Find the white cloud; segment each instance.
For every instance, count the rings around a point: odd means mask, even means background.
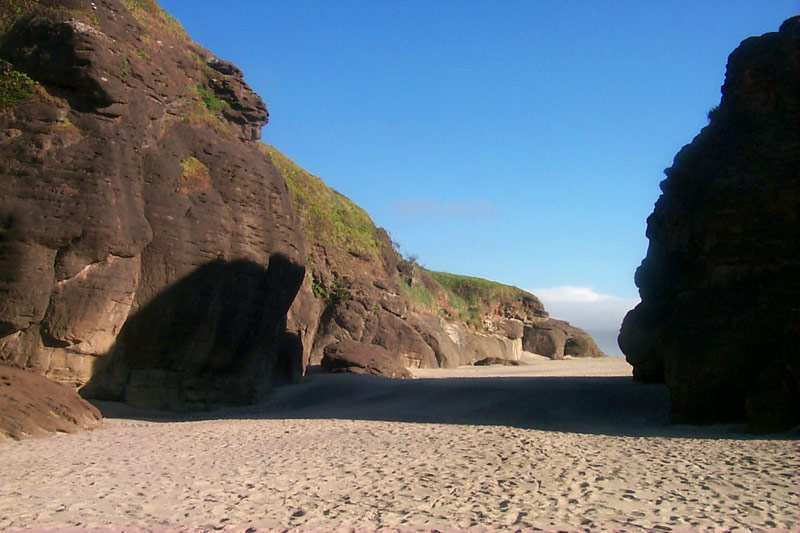
[[[442,202],[430,200],[398,200],[393,205],[393,209],[398,215],[409,217],[429,217],[433,216],[438,217],[485,217],[494,214],[494,205],[489,202]]]
[[[534,289],[530,291],[541,299],[552,318],[564,320],[592,334],[606,353],[620,353],[615,341],[602,342],[602,338],[615,339],[625,314],[639,303],[639,298],[623,298],[595,292],[591,287],[569,286],[561,286],[548,288]]]
[[[591,303],[617,299],[613,296],[596,293],[591,287],[569,286],[559,286],[550,288],[534,289],[534,293],[543,300],[547,300],[553,302],[584,302]]]

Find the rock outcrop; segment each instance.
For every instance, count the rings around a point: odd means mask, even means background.
[[[303,279],[304,241],[282,177],[254,145],[268,117],[264,103],[244,82],[240,70],[191,42],[175,22],[151,0],[50,0],[46,2],[0,2],[0,159],[0,360],[79,388],[88,396],[124,400],[139,407],[180,409],[254,400],[273,385],[292,381],[301,373],[301,341],[285,332],[286,313]]]
[[[84,397],[121,400],[140,408],[181,410],[255,401],[274,385],[295,381],[309,364],[320,364],[327,355],[325,367],[403,376],[396,368],[459,366],[490,357],[516,361],[522,356],[525,326],[548,319],[540,300],[525,291],[480,279],[430,271],[400,257],[386,231],[376,228],[365,212],[269,147],[256,142],[269,115],[263,102],[245,83],[239,69],[191,42],[177,23],[150,0],[49,0],[40,2],[0,0],[0,235],[0,361],[79,388]]]
[[[549,319],[538,321],[525,325],[523,335],[523,350],[545,356],[551,359],[562,359],[566,356],[579,357],[604,357],[605,355],[587,332],[562,320]]]
[[[98,410],[79,396],[75,390],[65,385],[57,383],[37,374],[0,364],[0,438],[9,437],[17,440],[30,437],[43,436],[57,432],[73,433],[78,431],[96,429],[102,426],[102,419]]]
[[[558,358],[568,355],[596,357],[603,355],[586,333],[563,322],[550,321],[543,305],[534,295],[513,287],[477,278],[427,270],[414,262],[400,257],[387,233],[374,225],[365,211],[299,167],[272,147],[262,145],[263,154],[283,173],[292,194],[293,204],[301,216],[307,248],[307,275],[289,314],[289,327],[303,339],[305,365],[317,365],[324,361],[329,347],[349,340],[365,346],[357,349],[350,341],[344,345],[351,352],[370,352],[370,346],[381,346],[404,368],[451,368],[485,359],[516,361],[524,356],[527,332],[551,323],[558,324],[563,335],[552,340],[553,347],[549,357]],[[380,376],[385,373],[376,367],[370,371]],[[359,365],[343,365],[361,372]]]
[[[640,381],[665,381],[671,392],[673,421],[701,424],[745,419],[753,431],[782,430],[800,422],[800,208],[800,16],[783,23],[779,31],[745,40],[730,56],[720,105],[709,113],[710,124],[677,155],[661,186],[663,193],[648,220],[649,252],[635,275],[642,301],[625,319],[618,342]]]

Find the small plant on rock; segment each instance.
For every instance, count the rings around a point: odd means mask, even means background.
[[[208,167],[203,163],[193,156],[191,156],[180,161],[182,172],[176,187],[176,192],[184,194],[188,194],[195,191],[201,191],[211,189],[211,179]]]
[[[221,99],[202,85],[197,85],[196,87],[197,91],[201,98],[201,104],[207,109],[211,111],[221,111],[231,106],[229,103]]]
[[[33,93],[35,82],[25,73],[8,68],[4,70],[0,70],[0,108],[4,109],[12,107],[29,99]]]

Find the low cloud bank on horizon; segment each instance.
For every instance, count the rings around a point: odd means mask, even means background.
[[[621,355],[615,339],[625,314],[640,302],[640,298],[622,298],[595,292],[591,287],[569,286],[534,289],[529,291],[541,299],[551,317],[568,321],[574,326],[582,328],[592,335],[598,343],[603,351],[609,354]]]

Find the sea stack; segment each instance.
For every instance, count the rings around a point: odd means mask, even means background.
[[[746,420],[750,430],[760,432],[783,430],[800,423],[800,175],[800,16],[785,20],[779,31],[745,40],[729,57],[721,103],[709,112],[709,125],[678,153],[661,186],[663,192],[648,220],[649,249],[635,277],[643,301],[625,317],[618,342],[640,381],[666,382],[672,394],[672,420],[681,423],[710,423]]]

